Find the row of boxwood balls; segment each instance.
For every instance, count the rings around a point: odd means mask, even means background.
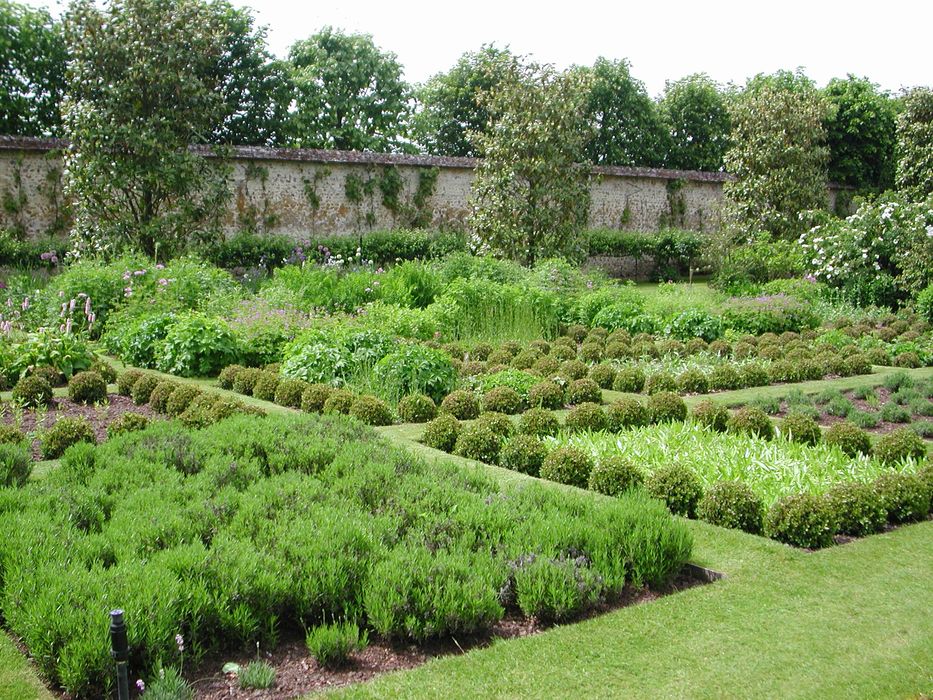
[[[821,547],[831,543],[836,534],[859,536],[879,531],[886,524],[921,519],[930,511],[933,469],[928,466],[918,474],[889,472],[872,484],[842,483],[825,495],[797,494],[780,499],[769,510],[743,482],[721,482],[704,491],[696,473],[682,465],[667,465],[646,476],[638,468],[620,457],[607,457],[595,463],[586,453],[571,446],[550,450],[542,439],[561,430],[559,418],[547,409],[533,408],[523,413],[516,424],[501,412],[486,411],[467,424],[442,409],[442,414],[427,424],[421,440],[430,447],[572,486],[587,488],[608,495],[617,495],[630,488],[642,487],[666,502],[672,513],[767,536],[801,547]],[[595,403],[582,403],[571,410],[564,424],[565,431],[616,430],[657,422],[680,421],[687,418],[687,408],[681,397],[665,392],[648,398],[647,404],[628,398],[603,408]],[[774,438],[775,429],[767,415],[755,407],[745,407],[732,414],[722,406],[708,400],[695,406],[691,419],[708,428],[747,434],[766,439]],[[876,449],[890,461],[922,457],[924,446],[914,432],[907,430],[888,434]],[[820,436],[820,428],[809,416],[791,415],[781,426],[785,438],[813,444]],[[839,424],[827,432],[826,441],[848,449],[849,430]]]

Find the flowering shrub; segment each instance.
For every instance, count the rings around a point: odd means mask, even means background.
[[[905,294],[916,294],[933,281],[933,198],[913,204],[897,195],[889,195],[873,203],[863,203],[855,213],[844,220],[828,219],[800,237],[800,243],[807,252],[807,266],[816,279],[848,291],[853,302],[861,304],[873,303],[890,305]]]

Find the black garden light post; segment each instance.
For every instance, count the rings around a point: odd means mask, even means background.
[[[129,652],[127,634],[124,619],[124,610],[116,609],[110,612],[111,622],[110,626],[111,646],[111,654],[116,663],[117,677],[117,694],[118,700],[129,700],[128,667]]]

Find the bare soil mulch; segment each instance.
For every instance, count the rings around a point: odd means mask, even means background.
[[[85,417],[92,427],[99,444],[107,439],[107,428],[125,413],[131,412],[144,415],[151,420],[161,417],[147,405],[136,405],[130,398],[117,394],[109,394],[107,404],[91,405],[78,404],[65,397],[54,398],[50,406],[42,409],[18,409],[9,404],[4,404],[0,409],[0,422],[14,425],[31,438],[33,458],[38,461],[42,459],[40,433],[49,428],[61,418]]]

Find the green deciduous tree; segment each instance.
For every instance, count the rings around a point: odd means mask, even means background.
[[[666,82],[664,94],[659,104],[662,118],[667,127],[670,138],[670,149],[666,163],[668,167],[689,170],[718,171],[722,169],[724,155],[728,147],[731,124],[725,97],[717,84],[705,74],[694,74],[678,80]]]
[[[800,218],[800,212],[827,207],[826,181],[828,156],[824,124],[830,116],[831,109],[822,96],[804,75],[784,72],[773,76],[758,76],[750,81],[743,92],[729,103],[732,123],[732,145],[725,155],[725,167],[736,179],[724,185],[724,213],[727,224],[740,236],[749,237],[761,231],[780,238],[796,238],[808,227]]]
[[[491,45],[484,45],[479,51],[465,53],[450,71],[433,76],[418,90],[419,110],[413,120],[413,137],[429,153],[436,155],[475,157],[477,153],[469,137],[469,132],[479,133],[485,131],[490,115],[478,98],[479,93],[495,88],[517,59],[508,49],[499,49]]]
[[[574,70],[589,76],[590,87],[585,111],[592,128],[592,135],[585,147],[585,156],[595,164],[658,167],[663,165],[669,148],[669,138],[655,102],[650,98],[643,83],[632,77],[629,64],[626,60],[611,61],[600,57],[592,67],[579,67]]]
[[[850,75],[845,79],[832,79],[823,92],[834,109],[832,117],[825,124],[830,155],[828,174],[830,180],[853,187],[864,192],[880,192],[893,187],[895,166],[895,136],[896,102],[869,80]]]
[[[921,201],[933,192],[933,90],[924,87],[911,90],[903,98],[903,109],[897,120],[897,148],[898,156],[896,178],[897,189],[913,201]]]
[[[208,138],[209,143],[236,145],[278,145],[285,142],[288,123],[288,111],[292,96],[286,63],[275,60],[266,47],[266,27],[254,28],[254,20],[249,10],[234,7],[224,2],[214,2],[211,6],[222,25],[223,50],[215,64],[216,77],[224,107],[221,119],[214,127]]]
[[[60,26],[53,21],[47,11],[0,0],[0,133],[7,135],[42,136],[57,134],[61,123],[59,108],[64,89],[67,54]]]
[[[102,11],[89,0],[72,3],[66,18],[66,33],[72,58],[69,68],[67,97],[63,105],[65,129],[71,143],[65,161],[65,184],[75,203],[75,252],[106,252],[130,246],[149,253],[178,251],[191,237],[208,236],[217,229],[215,218],[228,191],[220,158],[206,158],[188,148],[191,143],[204,143],[226,113],[216,67],[224,51],[224,23],[211,6],[196,0],[114,0]]]
[[[386,152],[406,149],[407,121],[410,113],[411,91],[402,78],[402,67],[393,53],[380,51],[369,35],[349,35],[327,26],[309,39],[297,42],[290,50],[291,77],[294,84],[295,107],[292,117],[293,142],[300,147]]]
[[[576,71],[558,73],[550,66],[516,62],[509,71],[509,75],[490,91],[481,93],[480,103],[490,114],[489,129],[472,134],[481,159],[473,182],[471,222],[476,249],[530,264],[541,258],[571,252],[587,219],[589,200],[589,165],[584,163],[583,147],[587,139],[585,104],[589,87],[587,74]]]

